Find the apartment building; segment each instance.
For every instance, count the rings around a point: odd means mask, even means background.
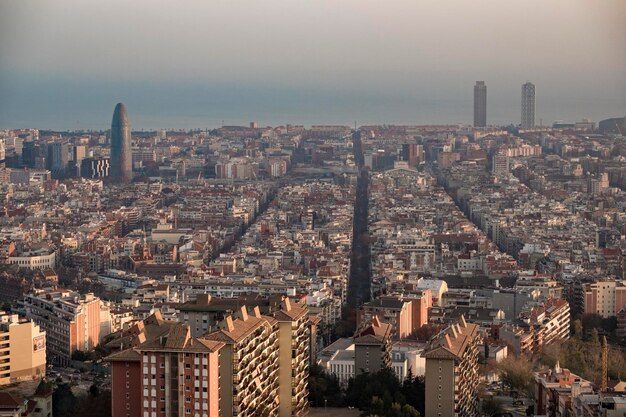
[[[120,332],[117,338],[106,346],[116,351],[106,359],[111,363],[112,387],[112,417],[133,417],[152,416],[159,417],[190,416],[207,417],[219,415],[219,393],[217,389],[219,382],[219,349],[224,345],[220,343],[192,337],[188,326],[175,322],[163,320],[159,312],[138,323],[126,331]],[[124,350],[124,346],[132,347]]]
[[[14,252],[13,255],[7,258],[7,263],[17,265],[21,268],[25,268],[33,270],[36,269],[45,269],[54,268],[56,265],[56,251],[45,249],[22,252]]]
[[[24,314],[32,319],[46,334],[46,351],[49,360],[56,364],[63,366],[69,365],[72,353],[78,350],[86,351],[94,349],[100,341],[102,317],[106,319],[106,314],[102,314],[103,304],[101,300],[90,293],[84,295],[64,289],[39,291],[26,295],[22,302],[22,309]]]
[[[584,309],[584,314],[597,314],[605,318],[616,316],[618,312],[626,306],[626,281],[619,281],[607,279],[605,280],[585,284],[582,286]]]
[[[378,317],[374,314],[370,324],[358,330],[354,337],[354,349],[355,375],[357,376],[363,373],[374,373],[386,368],[391,368],[391,347],[392,327],[390,324],[381,322]]]
[[[255,308],[250,316],[244,305],[240,310],[239,318],[233,319],[230,315],[226,318],[224,328],[204,336],[206,340],[223,343],[219,357],[219,388],[220,408],[222,416],[252,416],[256,413],[263,412],[271,416],[278,416],[279,404],[279,352],[278,321],[271,317],[261,315],[259,309]]]
[[[260,414],[271,416],[302,416],[306,414],[308,403],[308,380],[311,349],[316,320],[309,320],[307,308],[291,304],[289,299],[285,297],[274,317],[261,315],[258,305],[249,313],[247,307],[242,306],[235,315],[225,318],[219,330],[194,338],[189,325],[163,319],[158,312],[126,330],[118,332],[106,346],[115,352],[106,359],[112,363],[113,399],[113,417],[226,416],[255,416]]]
[[[377,299],[364,304],[357,314],[357,329],[370,322],[375,315],[382,322],[391,324],[392,328],[392,337],[395,339],[403,339],[411,336],[414,332],[428,321],[427,305],[428,301],[419,297],[413,297],[390,296]]]
[[[288,297],[282,301],[280,310],[275,313],[274,317],[278,321],[279,331],[279,394],[280,400],[279,417],[301,416],[306,414],[308,407],[308,383],[311,334],[307,308],[293,305]]]
[[[571,415],[573,414],[572,405],[572,399],[585,394],[594,394],[592,383],[574,374],[570,370],[560,367],[558,361],[554,368],[549,370],[535,373],[535,414],[549,417]]]
[[[218,323],[222,322],[227,316],[234,314],[239,310],[241,305],[246,305],[250,310],[258,306],[262,314],[268,314],[275,309],[276,297],[263,297],[257,294],[251,295],[244,295],[234,298],[227,298],[213,297],[209,294],[198,294],[195,300],[192,300],[176,305],[179,321],[190,326],[193,337],[199,337],[218,328]]]
[[[424,354],[426,361],[425,381],[426,389],[426,415],[430,417],[475,417],[479,415],[477,388],[479,380],[478,369],[478,347],[479,341],[478,325],[467,323],[462,315],[459,322],[451,325],[441,332],[431,344]]]
[[[44,377],[46,370],[46,333],[31,320],[12,314],[0,311],[0,386],[19,381]]]

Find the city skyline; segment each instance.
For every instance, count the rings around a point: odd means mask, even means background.
[[[536,122],[599,120],[626,114],[626,54],[621,46],[624,32],[620,17],[626,12],[624,2],[573,3],[562,0],[549,3],[488,1],[478,7],[458,0],[446,5],[422,5],[400,0],[391,6],[349,1],[338,5],[323,0],[314,6],[286,5],[279,2],[210,5],[192,1],[187,9],[165,4],[153,9],[140,1],[124,6],[125,14],[112,13],[116,7],[94,9],[78,1],[64,0],[53,5],[31,0],[3,4],[0,44],[0,128],[40,127],[47,129],[103,129],[107,124],[102,115],[119,100],[133,108],[134,128],[210,128],[258,120],[261,125],[342,123],[383,124],[472,123],[471,94],[467,86],[478,78],[490,85],[490,124],[519,124],[519,85],[528,79],[541,86],[542,100],[536,111]],[[268,29],[258,35],[258,18]],[[377,27],[386,35],[379,37],[376,32],[362,28]],[[428,16],[418,26],[413,23],[416,16]],[[207,16],[217,16],[210,25],[202,24]],[[29,20],[29,31],[22,31],[20,24]],[[71,22],[62,10],[72,9]],[[475,23],[471,31],[465,23],[469,19]]]

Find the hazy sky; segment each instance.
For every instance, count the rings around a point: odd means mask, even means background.
[[[0,0],[0,127],[30,127],[65,129],[108,127],[116,101],[126,102],[133,128],[213,127],[257,120],[261,125],[295,123],[471,123],[473,82],[484,79],[488,87],[488,123],[520,123],[520,85],[529,79],[537,85],[537,121],[598,119],[626,115],[626,0],[243,0],[93,0]]]

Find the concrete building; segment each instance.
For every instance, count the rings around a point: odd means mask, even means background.
[[[206,417],[219,415],[219,350],[223,344],[216,342],[192,337],[188,326],[174,322],[163,320],[162,315],[158,312],[143,321],[137,323],[127,330],[118,333],[117,337],[106,345],[115,352],[106,358],[111,364],[112,398],[112,417],[173,416],[197,416]]]
[[[478,325],[469,323],[468,324],[462,315],[459,322],[451,325],[439,334],[424,354],[426,361],[425,383],[426,387],[426,417],[477,417],[479,413],[477,390],[479,380],[478,369],[478,351],[477,347],[479,342]]]
[[[68,143],[56,142],[48,144],[48,159],[47,157],[48,165],[48,169],[51,171],[54,178],[62,178],[65,176],[68,163],[69,159],[69,155],[70,149]]]
[[[113,340],[105,345],[115,352],[106,359],[112,363],[113,399],[113,417],[154,415],[160,417],[193,415],[202,417],[223,416],[255,416],[266,412],[268,416],[304,416],[307,410],[309,363],[312,327],[306,307],[292,305],[286,297],[273,317],[261,315],[258,305],[250,314],[244,305],[237,312],[238,319],[228,315],[222,323],[223,328],[195,339],[188,325],[166,320],[158,312],[113,336]]]
[[[279,355],[279,392],[280,402],[278,417],[301,416],[306,415],[308,408],[308,385],[310,346],[311,341],[310,328],[307,308],[298,306],[292,305],[289,298],[284,298],[280,310],[275,313],[274,317],[278,321]]]
[[[219,384],[220,412],[222,416],[253,416],[257,410],[263,410],[271,416],[277,416],[279,408],[279,348],[278,323],[276,319],[261,315],[257,307],[250,316],[244,305],[239,312],[240,318],[234,319],[230,316],[226,318],[224,328],[204,336],[206,340],[224,343],[219,356],[219,363],[220,373]]]
[[[619,311],[626,307],[626,281],[605,280],[586,284],[582,287],[584,304],[584,314],[598,314],[604,318],[616,316]]]
[[[131,139],[131,129],[126,106],[122,103],[118,103],[115,108],[111,128],[111,142],[110,175],[114,181],[127,183],[132,180],[132,162]]]
[[[77,350],[86,351],[94,349],[100,341],[101,329],[101,318],[102,301],[91,293],[83,295],[67,290],[53,290],[51,291],[42,291],[26,295],[22,303],[25,315],[29,317],[46,332],[46,350],[49,360],[54,363],[63,366],[69,365],[72,353]]]
[[[375,373],[385,368],[391,368],[391,348],[392,326],[386,323],[381,323],[377,316],[373,316],[371,323],[357,332],[354,338],[355,364],[355,376],[365,373]]]
[[[10,314],[0,311],[0,386],[19,381],[45,377],[46,368],[46,333],[32,321],[21,317],[15,314]]]
[[[40,249],[27,252],[18,253],[16,252],[7,259],[9,264],[13,264],[17,265],[21,268],[34,269],[54,269],[56,265],[56,252],[44,249]]]
[[[81,161],[80,166],[80,175],[85,178],[105,178],[109,176],[110,164],[109,158],[86,158]]]
[[[428,301],[418,297],[411,298],[392,296],[386,296],[363,304],[357,315],[357,328],[360,328],[371,321],[374,316],[378,317],[379,321],[392,325],[392,339],[403,339],[409,337],[419,328],[428,322],[427,311],[427,305]]]
[[[529,82],[527,82],[522,85],[521,96],[521,129],[527,129],[535,127],[535,85]]]
[[[487,123],[487,87],[484,81],[477,81],[474,87],[474,127],[486,127]]]
[[[190,415],[206,417],[217,415],[219,411],[219,392],[212,388],[219,384],[219,350],[224,343],[198,338],[192,338],[188,326],[178,324],[170,328],[168,333],[142,345],[139,349],[141,356],[141,364],[143,415],[147,413],[152,416],[163,417]]]
[[[585,394],[593,394],[593,388],[592,383],[571,372],[567,369],[561,368],[558,361],[554,368],[546,371],[535,373],[535,415],[552,417],[569,415],[573,415],[572,404],[572,399]]]
[[[598,123],[598,130],[602,133],[609,134],[624,135],[626,131],[626,116],[622,117],[611,118],[603,120]]]
[[[262,314],[270,314],[274,309],[269,298],[257,296],[242,296],[234,298],[226,298],[212,297],[208,294],[199,294],[196,299],[177,305],[175,309],[179,312],[178,317],[180,322],[189,325],[193,337],[199,337],[207,333],[218,329],[218,324],[222,322],[225,318],[238,312],[243,304],[249,309],[254,309],[254,307],[259,307]]]
[[[495,154],[492,159],[492,173],[495,175],[507,175],[509,172],[509,157],[505,155]]]

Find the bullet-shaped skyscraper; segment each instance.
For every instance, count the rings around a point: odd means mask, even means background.
[[[110,176],[114,182],[129,183],[132,179],[132,161],[131,138],[131,129],[126,106],[122,103],[118,103],[115,108],[112,121],[111,130],[111,146],[110,169]]]
[[[527,129],[535,127],[535,85],[530,82],[526,82],[526,83],[522,85],[521,104],[521,128]]]
[[[485,127],[487,124],[487,88],[484,81],[477,81],[474,87],[474,127]]]

